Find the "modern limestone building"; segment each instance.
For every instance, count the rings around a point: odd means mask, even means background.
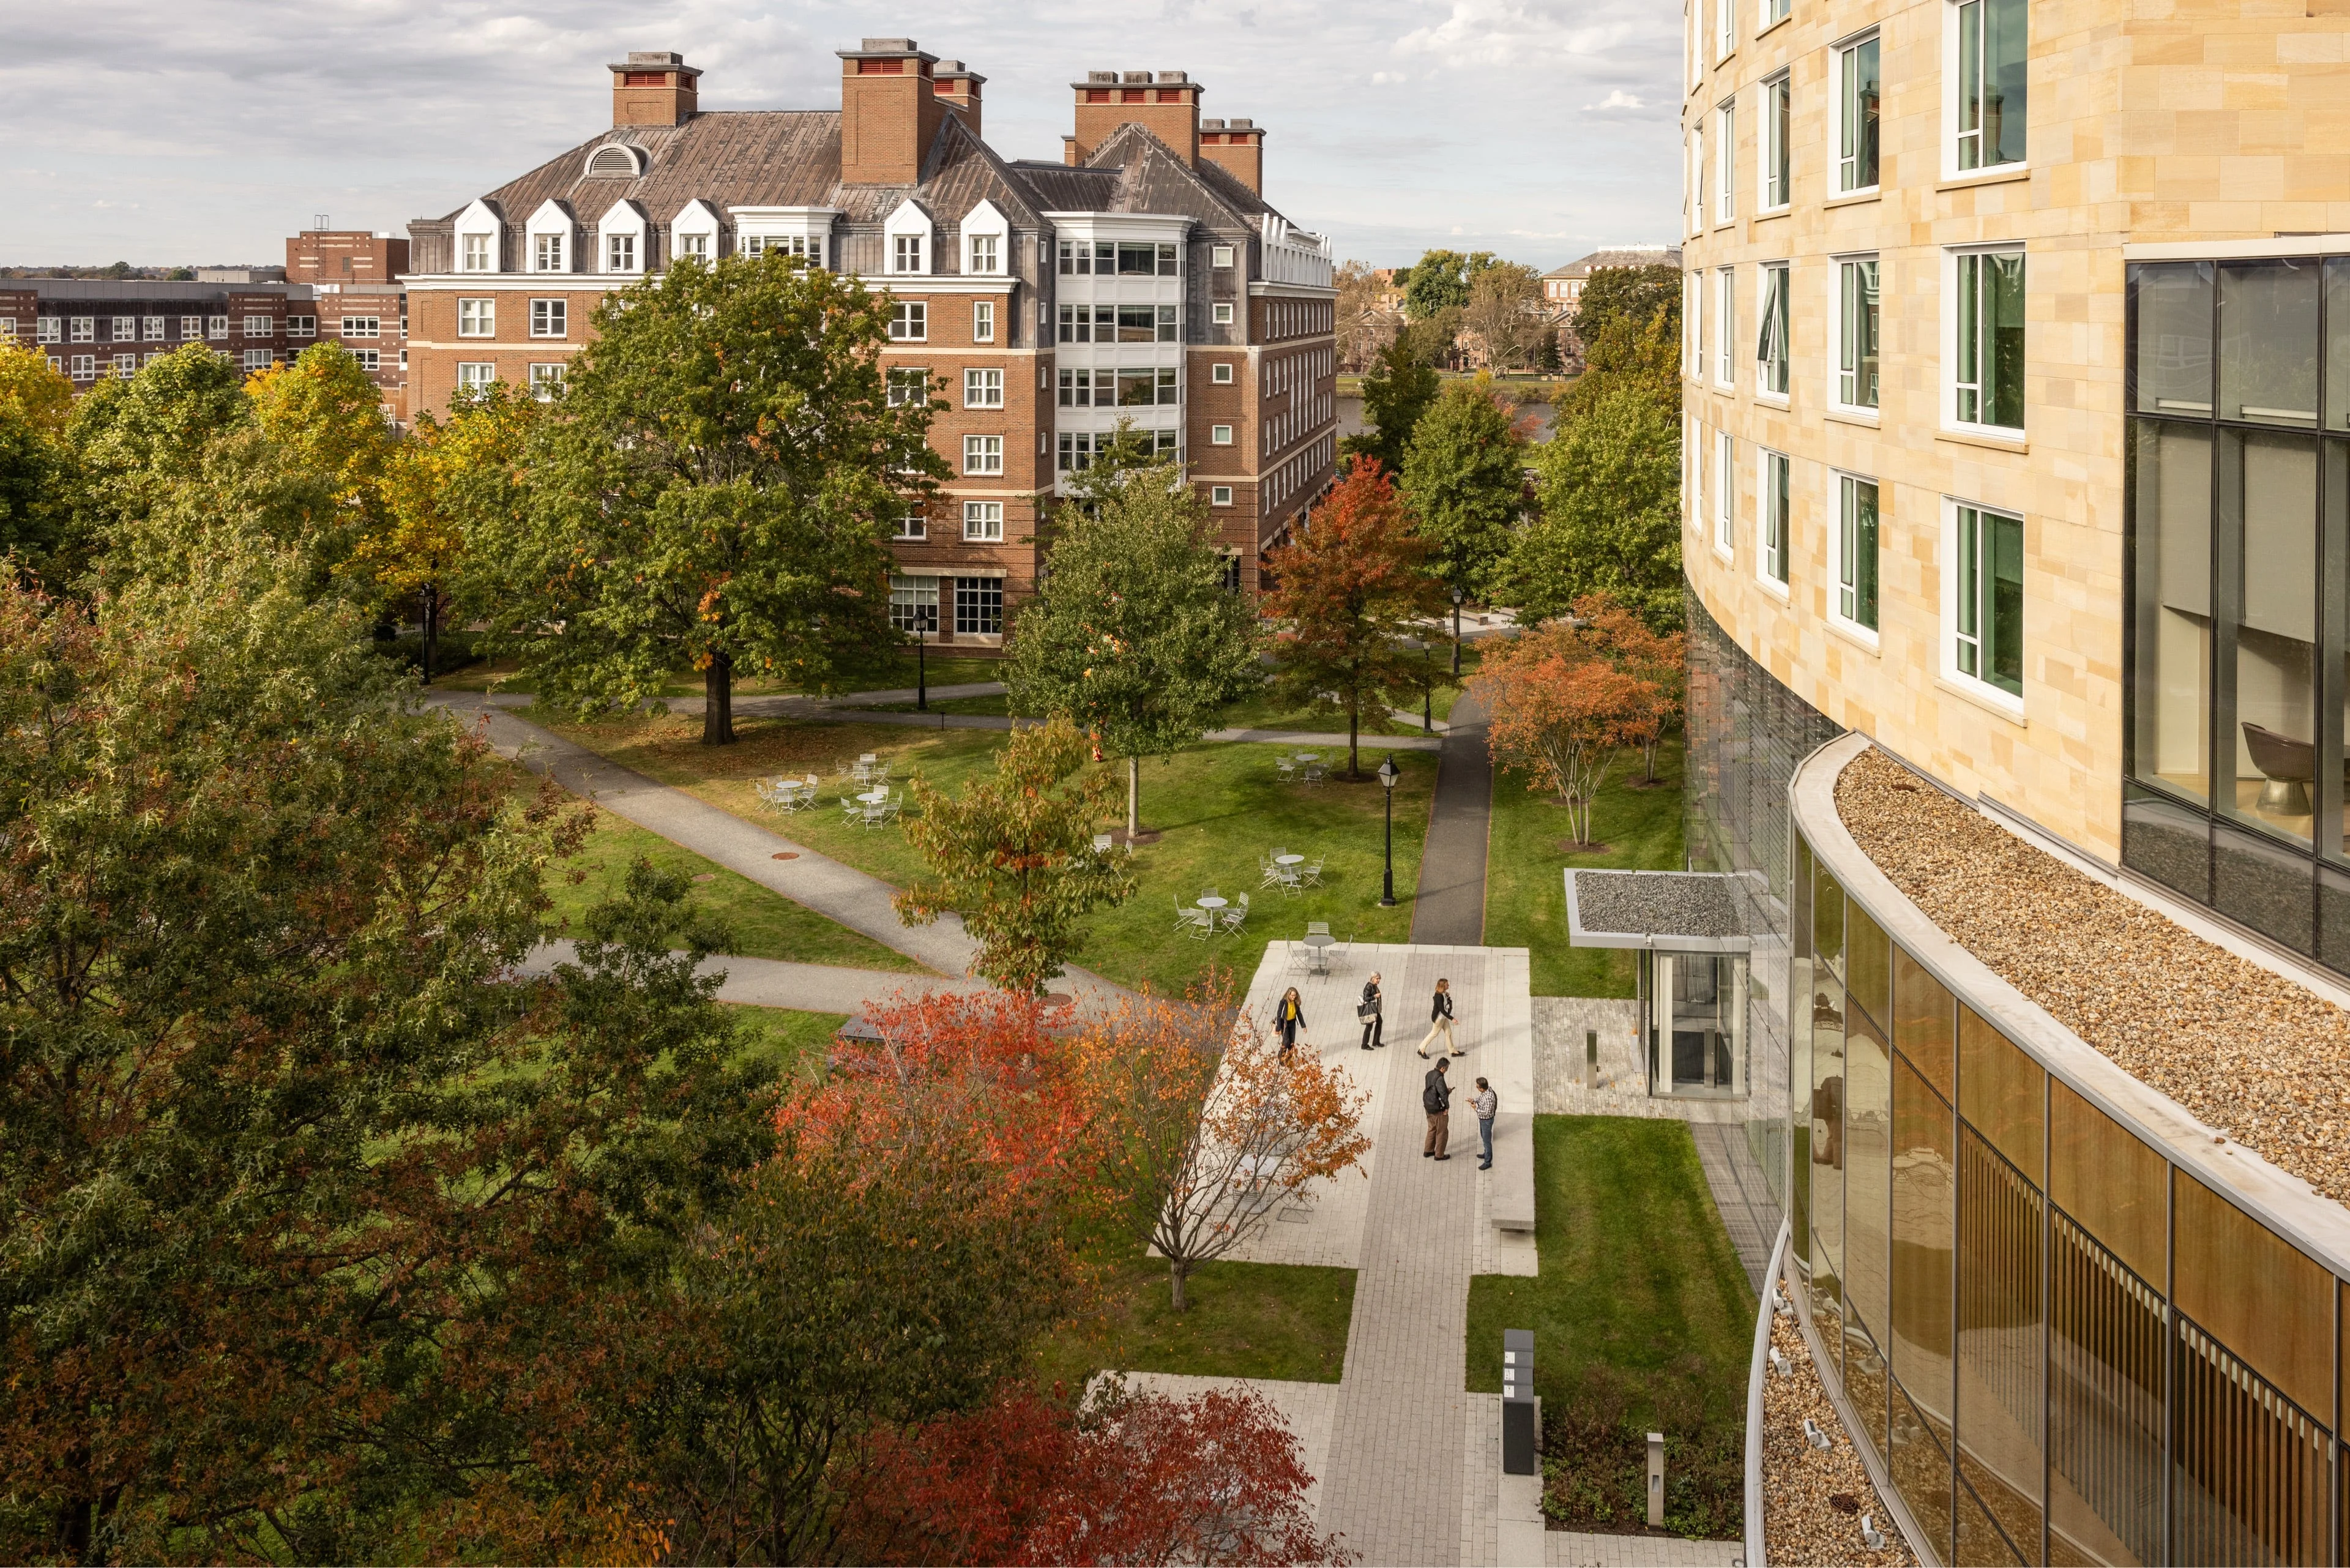
[[[1261,195],[1264,130],[1245,119],[1201,119],[1201,86],[1181,72],[1097,72],[1075,86],[1075,130],[1055,161],[1006,160],[982,140],[983,77],[894,37],[842,51],[838,109],[721,112],[699,109],[700,71],[673,53],[639,54],[612,67],[612,126],[448,215],[410,224],[410,403],[439,411],[459,386],[498,379],[521,386],[560,377],[604,295],[687,257],[781,248],[889,291],[897,303],[889,364],[909,397],[944,381],[932,440],[955,472],[940,502],[899,522],[894,598],[899,623],[977,649],[1000,645],[1005,607],[1033,587],[1051,498],[1125,417],[1185,465],[1222,523],[1239,587],[1255,587],[1258,557],[1329,483],[1336,456],[1332,263],[1322,237],[1295,227]]]
[[[1751,1097],[1749,1145],[1786,1218],[1802,1313],[1852,1432],[1918,1552],[1941,1563],[2349,1562],[2350,1210],[2334,1163],[2350,1137],[2350,867],[2345,752],[2350,649],[2350,16],[2334,0],[1690,0],[1686,71],[1684,543],[1692,649],[1690,847],[1693,867],[1729,874],[1747,913],[1729,984]]]

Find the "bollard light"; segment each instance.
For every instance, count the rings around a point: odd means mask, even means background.
[[[1653,1528],[1662,1528],[1665,1521],[1665,1474],[1664,1437],[1661,1432],[1648,1432],[1648,1524]]]
[[[1536,1403],[1534,1388],[1534,1335],[1532,1330],[1504,1330],[1503,1417],[1503,1474],[1530,1476],[1539,1473],[1536,1457]]]

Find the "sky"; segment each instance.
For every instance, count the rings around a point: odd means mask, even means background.
[[[333,226],[402,233],[411,218],[442,215],[609,124],[609,63],[633,49],[675,49],[701,68],[703,109],[837,108],[838,50],[867,36],[906,36],[985,76],[984,133],[1006,157],[1056,158],[1072,119],[1072,84],[1092,69],[1182,69],[1203,87],[1202,113],[1266,126],[1266,197],[1295,223],[1330,235],[1336,256],[1398,265],[1432,247],[1489,251],[1547,269],[1605,244],[1671,242],[1678,222],[1676,88],[1680,13],[1669,0],[1034,0],[896,5],[754,0],[13,0],[0,90],[0,265],[283,263],[283,239],[326,213]]]

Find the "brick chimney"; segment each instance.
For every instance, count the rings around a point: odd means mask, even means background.
[[[680,54],[663,51],[634,51],[625,60],[608,67],[613,75],[613,127],[680,125],[697,112],[699,68],[685,66]]]
[[[931,73],[934,96],[941,105],[953,109],[961,115],[966,126],[975,136],[982,132],[981,90],[985,78],[965,68],[960,60],[941,60],[936,63]]]
[[[1209,119],[1200,123],[1200,157],[1222,168],[1258,195],[1263,195],[1263,129],[1254,127],[1252,119],[1239,118],[1225,120]]]
[[[1170,147],[1188,166],[1196,164],[1199,154],[1199,99],[1202,88],[1190,82],[1184,71],[1126,72],[1094,71],[1084,82],[1072,84],[1076,96],[1075,136],[1065,144],[1065,159],[1071,163],[1081,162],[1122,123],[1140,123]]]
[[[850,184],[910,185],[918,182],[922,161],[946,113],[931,78],[936,57],[920,51],[910,38],[865,38],[859,49],[838,51],[844,63],[841,122],[841,181]]]

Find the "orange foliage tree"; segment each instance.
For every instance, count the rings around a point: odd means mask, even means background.
[[[1357,740],[1366,711],[1382,729],[1388,705],[1416,699],[1430,678],[1431,665],[1404,645],[1412,631],[1440,615],[1444,606],[1441,586],[1428,571],[1430,551],[1389,477],[1374,458],[1357,456],[1343,479],[1285,543],[1270,553],[1266,565],[1275,585],[1261,599],[1262,613],[1277,627],[1275,685],[1288,697],[1344,713],[1347,719],[1349,779],[1360,779]]]
[[[1638,745],[1648,753],[1679,709],[1682,688],[1682,635],[1658,637],[1633,613],[1602,594],[1577,599],[1575,618],[1544,626],[1489,651],[1471,687],[1488,713],[1488,749],[1497,767],[1526,775],[1529,790],[1550,789],[1567,808],[1574,842],[1593,843],[1592,815],[1596,798],[1625,747]]]
[[[1186,1278],[1201,1263],[1227,1254],[1256,1234],[1310,1182],[1355,1168],[1370,1146],[1359,1125],[1367,1095],[1309,1051],[1281,1054],[1244,1015],[1234,1024],[1222,1007],[1141,998],[1071,1041],[1070,1080],[1083,1100],[1088,1158],[1119,1224],[1168,1259],[1175,1310],[1186,1310]]]

